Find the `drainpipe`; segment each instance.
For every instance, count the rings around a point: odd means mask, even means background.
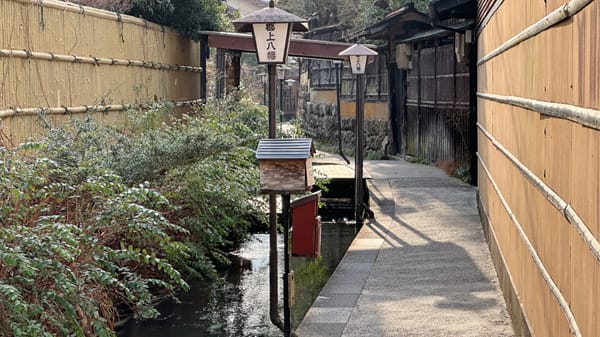
[[[289,285],[290,269],[289,238],[290,216],[290,194],[286,193],[281,196],[282,204],[282,220],[284,232],[283,234],[284,242],[284,265],[283,288],[283,298],[284,302],[283,306],[284,316],[284,337],[291,337],[291,319]]]

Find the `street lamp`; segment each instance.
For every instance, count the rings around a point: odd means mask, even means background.
[[[276,64],[283,64],[287,58],[288,50],[292,31],[304,32],[308,30],[308,24],[306,20],[288,12],[274,7],[274,1],[270,0],[269,6],[234,21],[232,21],[237,32],[252,32],[257,56],[258,63],[268,64],[269,98],[268,104],[269,122],[269,138],[276,138]],[[270,320],[284,332],[285,337],[290,337],[291,325],[289,301],[289,261],[288,234],[289,219],[284,219],[284,258],[285,270],[283,279],[284,291],[284,322],[282,323],[279,314],[278,302],[277,241],[277,206],[275,193],[270,193],[269,201],[270,223],[270,255],[269,259],[270,271]],[[290,200],[289,194],[285,196],[281,195],[285,205],[289,206]]]
[[[308,31],[308,25],[306,20],[288,12],[274,7],[274,1],[270,1],[269,6],[234,21],[232,21],[237,32],[252,32],[257,56],[258,63],[263,64],[268,64],[269,88],[269,138],[276,138],[276,121],[275,123],[276,101],[275,64],[283,64],[287,58],[288,49],[292,31],[303,32]]]
[[[291,68],[284,64],[281,64],[277,66],[277,76],[278,80],[284,80],[285,78],[286,71],[291,69]]]
[[[289,44],[292,31],[303,32],[308,31],[308,25],[306,20],[288,12],[274,7],[274,1],[270,1],[269,6],[234,21],[232,21],[237,32],[252,32],[258,60],[258,63],[271,64],[283,64],[287,58]]]
[[[365,72],[367,59],[376,55],[378,53],[360,44],[355,44],[339,53],[339,56],[349,56],[352,73],[356,75],[356,116],[355,139],[356,144],[355,153],[355,220],[357,224],[362,221],[363,199],[363,158],[364,116],[364,85],[362,76]]]

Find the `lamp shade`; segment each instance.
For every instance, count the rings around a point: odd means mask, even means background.
[[[277,77],[280,81],[281,80],[285,79],[285,76],[286,70],[292,69],[284,64],[280,64],[282,65],[277,66]]]
[[[377,55],[377,52],[363,45],[359,44],[355,44],[350,47],[342,51],[337,55],[344,56],[348,56],[350,61],[352,72],[354,74],[364,74],[368,57]]]
[[[365,72],[367,60],[367,56],[363,55],[352,55],[350,56],[349,56],[351,68],[353,74],[364,74]]]
[[[252,24],[261,23],[287,23],[292,24],[292,31],[303,32],[308,31],[308,24],[306,20],[286,11],[273,7],[273,1],[271,1],[268,7],[262,9],[254,12],[248,15],[233,21],[233,25],[237,32],[243,33],[252,32]]]
[[[290,39],[291,30],[291,24],[287,23],[254,23],[252,26],[255,45],[257,53],[258,63],[284,63],[287,57]]]
[[[291,31],[297,31],[304,32],[308,30],[307,21],[295,15],[280,9],[274,7],[274,2],[270,0],[269,7],[259,10],[237,20],[233,21],[234,26],[238,32],[252,32],[257,53],[257,58],[259,63],[272,63],[276,64],[285,63],[289,46]]]

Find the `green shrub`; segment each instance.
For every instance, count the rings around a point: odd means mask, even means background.
[[[295,276],[295,284],[296,302],[292,311],[292,320],[293,326],[298,326],[315,299],[329,278],[330,273],[326,264],[321,257],[314,259],[308,259],[295,268],[294,274]]]
[[[194,255],[193,261],[197,261],[192,268],[205,275],[211,274],[207,260],[221,264],[227,264],[226,251],[231,249],[245,239],[249,229],[253,224],[266,224],[265,206],[262,199],[258,197],[259,188],[258,184],[259,178],[254,152],[259,140],[265,136],[267,127],[266,112],[264,108],[243,97],[235,95],[222,100],[211,100],[196,113],[182,118],[165,131],[171,148],[185,148],[192,156],[178,155],[179,160],[173,159],[153,158],[153,162],[178,163],[178,165],[165,168],[165,173],[159,177],[155,177],[157,184],[179,209],[171,214],[171,219],[191,232],[187,242]],[[201,141],[189,135],[197,135],[204,137]],[[183,157],[191,160],[182,161]]]
[[[199,31],[206,30],[211,30],[215,31],[224,30],[229,24],[226,14],[226,7],[223,1],[217,0],[131,0],[132,6],[126,13],[137,17],[139,16],[156,23],[174,28],[183,35],[193,38],[199,38]]]
[[[14,151],[0,150],[0,197],[3,201],[0,208],[0,324],[1,336],[113,336],[113,322],[117,317],[116,307],[129,307],[136,317],[145,318],[158,316],[153,306],[158,294],[170,294],[188,286],[171,262],[189,257],[188,247],[170,237],[187,233],[184,229],[169,222],[160,211],[168,208],[168,201],[161,195],[145,186],[129,187],[122,183],[121,178],[105,168],[88,166],[85,161],[53,160],[44,156],[48,148],[42,144],[27,144]]]
[[[228,19],[224,2],[220,0],[78,0],[83,5],[90,6],[116,12],[129,14],[136,17],[140,17],[156,23],[174,28],[180,33],[185,36],[197,39],[199,35],[198,31],[207,30],[217,31],[226,29],[230,24]]]
[[[175,291],[187,288],[186,277],[191,274],[206,277],[215,276],[215,264],[227,263],[225,253],[245,238],[251,224],[266,223],[264,202],[258,195],[258,174],[254,151],[259,139],[266,135],[266,110],[241,96],[210,102],[197,111],[170,122],[166,118],[172,107],[158,104],[152,105],[146,111],[130,112],[130,120],[123,130],[99,125],[89,119],[75,120],[63,128],[51,130],[45,142],[24,144],[14,151],[0,149],[0,266],[0,336],[114,336],[113,325],[119,314],[126,309],[140,319],[158,316],[154,306],[159,296],[173,296]]]
[[[226,263],[225,252],[243,241],[251,225],[266,223],[265,207],[262,199],[258,197],[258,173],[254,152],[259,140],[265,136],[268,124],[265,107],[253,103],[239,92],[222,100],[211,100],[197,110],[167,123],[165,111],[171,111],[172,105],[151,104],[145,111],[130,111],[127,127],[122,130],[100,126],[89,119],[73,122],[65,128],[51,131],[49,139],[51,159],[71,165],[103,167],[117,173],[129,187],[149,182],[171,201],[171,206],[164,214],[170,221],[187,229],[192,233],[181,238],[190,250],[192,257],[186,261],[179,261],[178,267],[188,273],[206,277],[214,276],[214,263]]]
[[[227,263],[226,252],[234,248],[245,239],[249,229],[255,222],[266,223],[263,200],[256,197],[258,188],[258,171],[248,157],[255,155],[248,149],[239,149],[237,153],[225,153],[212,159],[199,162],[187,169],[172,170],[163,182],[161,186],[169,186],[169,189],[177,189],[166,193],[171,196],[173,202],[181,207],[174,216],[179,217],[179,223],[191,232],[188,243],[198,257],[205,257],[220,264]]]

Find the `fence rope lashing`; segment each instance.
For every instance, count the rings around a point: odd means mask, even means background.
[[[126,59],[105,58],[92,56],[67,55],[43,52],[36,52],[28,50],[0,49],[0,57],[11,57],[27,59],[36,59],[40,60],[65,62],[90,64],[98,66],[102,64],[111,65],[134,66],[160,70],[173,70],[187,72],[202,72],[202,68],[200,67],[182,65],[166,64],[156,62],[140,60]]]

